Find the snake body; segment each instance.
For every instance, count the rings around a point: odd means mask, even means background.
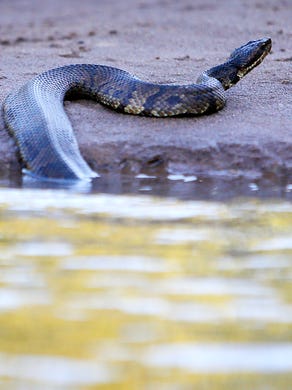
[[[70,65],[46,71],[28,82],[17,91],[8,95],[3,105],[4,117],[7,128],[17,142],[22,159],[28,171],[39,178],[68,179],[89,179],[98,176],[88,165],[80,153],[78,145],[71,125],[63,107],[63,100],[73,93],[95,100],[116,110],[126,113],[160,117],[186,115],[199,115],[218,111],[224,107],[225,103],[224,91],[232,86],[247,73],[261,62],[271,48],[271,41],[268,37],[259,40],[250,42],[233,51],[231,55],[227,61],[202,73],[195,84],[184,85],[168,84],[157,84],[142,81],[123,70],[103,65],[85,64]]]

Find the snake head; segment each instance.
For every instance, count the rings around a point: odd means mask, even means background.
[[[265,57],[270,51],[272,46],[272,42],[270,38],[262,38],[262,39],[251,41],[244,45],[234,50],[231,54],[229,60],[232,65],[237,68],[237,77],[240,79],[253,69],[255,67],[261,63]]]
[[[244,45],[234,50],[231,54],[228,60],[224,63],[220,65],[214,67],[210,69],[206,72],[209,76],[213,77],[220,81],[222,85],[225,90],[236,84],[237,82],[255,67],[261,63],[265,57],[270,51],[272,46],[271,38],[262,38],[262,39],[251,41]]]

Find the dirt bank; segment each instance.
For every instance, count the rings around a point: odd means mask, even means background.
[[[254,179],[263,177],[288,182],[292,177],[291,70],[292,33],[291,28],[292,7],[289,1],[270,0],[220,1],[211,0],[197,1],[184,0],[138,1],[133,0],[98,2],[92,0],[74,1],[70,0],[43,2],[35,0],[2,0],[0,6],[0,104],[8,93],[35,75],[49,68],[74,63],[100,63],[123,68],[146,80],[187,83],[195,80],[200,72],[225,60],[233,49],[250,40],[270,35],[273,41],[272,54],[267,57],[263,63],[227,93],[227,106],[217,114],[196,118],[155,119],[118,114],[96,103],[88,101],[65,103],[75,130],[82,153],[93,168],[100,172],[138,172],[161,171],[195,174],[199,172],[248,176]],[[20,169],[14,143],[7,134],[1,118],[0,125],[0,172],[6,174]]]

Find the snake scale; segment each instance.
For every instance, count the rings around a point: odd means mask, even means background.
[[[80,153],[78,145],[71,125],[63,107],[63,100],[73,93],[95,100],[116,110],[126,113],[160,117],[186,115],[200,115],[218,111],[224,107],[225,103],[224,91],[236,83],[252,69],[259,64],[271,49],[271,38],[264,38],[255,41],[251,41],[232,52],[229,58],[222,64],[214,67],[202,73],[195,84],[184,85],[170,84],[157,84],[143,81],[122,70],[104,65],[84,64],[69,65],[49,70],[37,76],[28,82],[17,91],[10,94],[5,100],[3,106],[5,124],[9,131],[15,139],[20,151],[21,157],[28,172],[41,179],[84,179],[88,180],[99,175],[91,169]]]

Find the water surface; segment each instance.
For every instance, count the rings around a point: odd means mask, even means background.
[[[87,194],[71,189],[2,188],[0,194],[0,386],[4,389],[194,389],[288,389],[292,379],[292,295],[291,291],[292,263],[292,204],[285,198],[236,198],[223,202],[215,200],[194,200],[154,197],[145,194],[135,195],[96,193]]]

